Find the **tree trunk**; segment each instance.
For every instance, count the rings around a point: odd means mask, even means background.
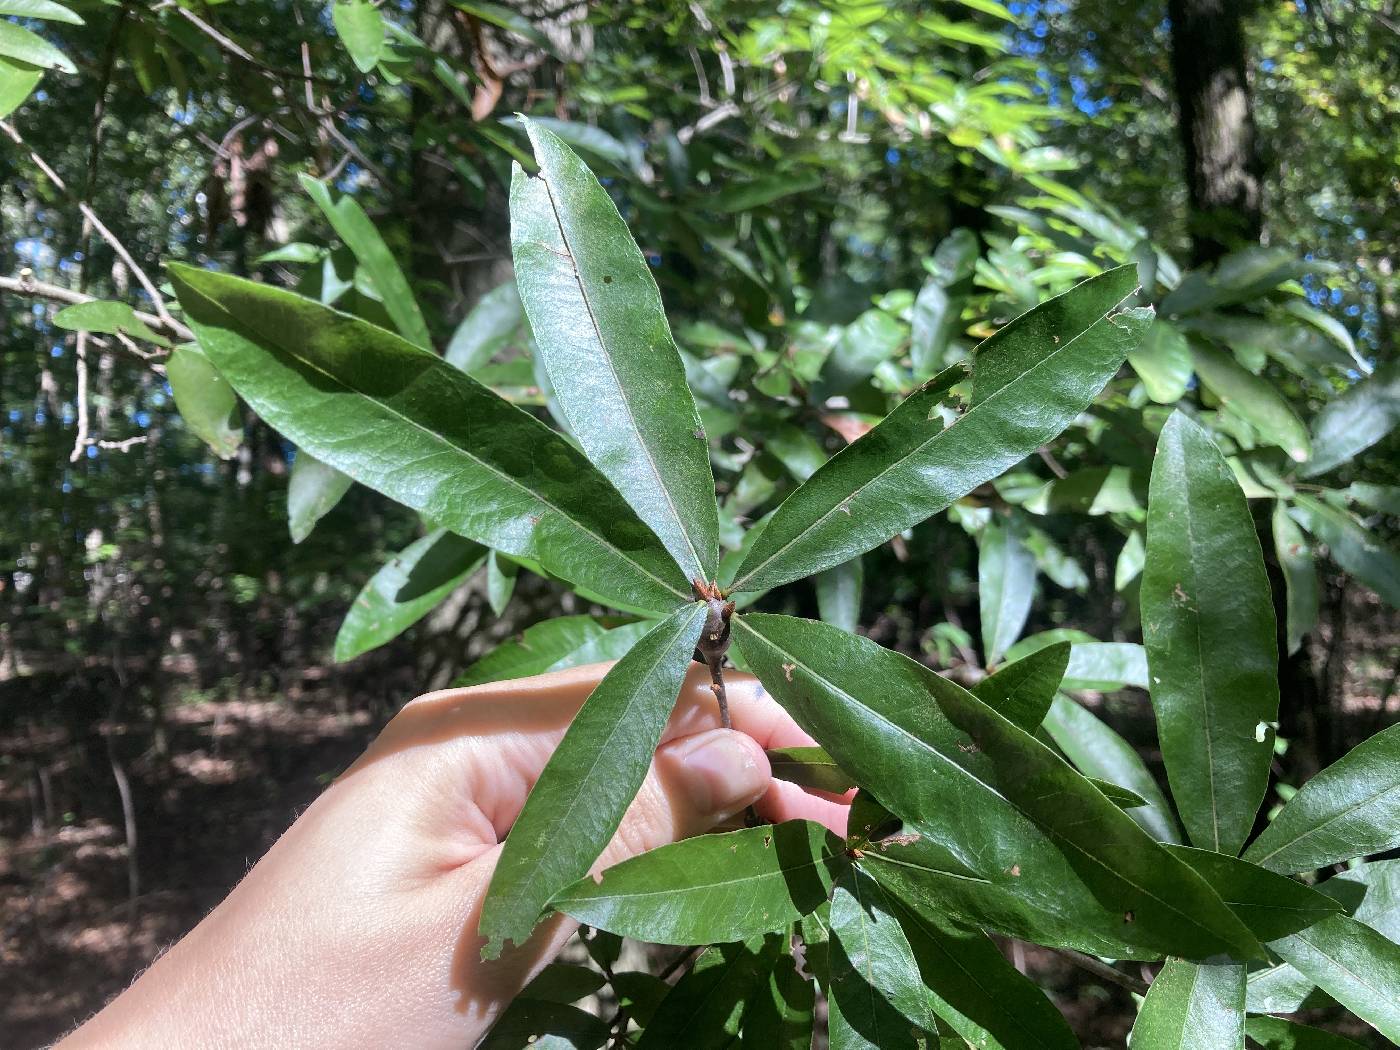
[[[1179,114],[1178,125],[1184,149],[1189,200],[1188,230],[1191,236],[1193,261],[1198,265],[1213,262],[1232,249],[1259,240],[1262,227],[1261,183],[1246,65],[1246,49],[1242,23],[1244,0],[1167,0],[1171,26],[1171,56]]]

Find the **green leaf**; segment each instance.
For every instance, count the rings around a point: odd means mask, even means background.
[[[819,573],[814,578],[819,612],[821,619],[853,634],[859,625],[861,600],[864,580],[862,560],[858,557]]]
[[[229,276],[171,264],[171,276],[190,321],[211,359],[265,421],[321,460],[450,529],[506,553],[537,558],[548,571],[607,598],[641,608],[665,610],[688,598],[688,585],[659,544],[600,474],[561,436],[434,355],[372,325],[287,292]]]
[[[518,997],[533,1000],[569,1004],[595,994],[607,983],[603,975],[583,965],[556,962],[544,967],[521,991]]]
[[[256,266],[272,262],[287,262],[301,264],[319,263],[329,255],[327,249],[319,245],[303,242],[289,242],[256,257],[253,261]]]
[[[192,344],[185,344],[178,347],[166,362],[166,374],[176,406],[187,426],[222,459],[230,459],[235,455],[243,437],[243,427],[237,411],[237,399],[233,389],[220,371],[198,347]]]
[[[1014,518],[1003,524],[994,519],[987,524],[979,539],[978,588],[984,661],[987,667],[994,667],[1019,636],[1029,614],[1034,593],[1035,569],[1034,557],[1023,541],[1023,530]]]
[[[521,996],[513,1001],[478,1046],[478,1050],[593,1050],[604,1046],[610,1034],[610,1026],[598,1017],[574,1006]]]
[[[1042,724],[1056,745],[1086,776],[1098,777],[1130,790],[1147,801],[1147,807],[1130,809],[1129,816],[1157,841],[1171,843],[1179,842],[1180,833],[1168,801],[1136,750],[1116,732],[1087,709],[1064,695],[1057,695]]]
[[[1197,1050],[1208,1047],[1212,1050],[1243,1050],[1245,1035],[1245,973],[1242,965],[1202,965],[1170,958],[1154,980],[1143,1002],[1128,1041],[1129,1050]]]
[[[45,69],[57,69],[70,74],[77,74],[77,68],[63,52],[35,33],[12,22],[0,20],[0,56]]]
[[[950,342],[958,329],[963,301],[961,297],[953,297],[937,279],[931,277],[919,291],[913,306],[911,322],[911,354],[916,375],[927,375],[936,371]]]
[[[766,985],[762,983],[752,992],[744,1008],[741,1047],[745,1050],[811,1050],[815,1012],[815,983],[800,973],[791,954],[785,952],[778,957]]]
[[[971,690],[973,695],[1027,733],[1034,733],[1044,720],[1062,680],[1070,656],[1071,646],[1065,642],[1039,649],[1020,659],[1004,665],[993,674],[981,680]]]
[[[1266,788],[1279,703],[1274,613],[1262,553],[1246,500],[1224,458],[1204,430],[1181,412],[1174,412],[1161,433],[1151,479],[1146,560],[1141,587],[1142,625],[1163,757],[1172,791],[1193,844],[1236,855],[1249,834]]]
[[[1064,689],[1109,691],[1131,686],[1143,689],[1148,688],[1147,657],[1144,647],[1134,643],[1111,643],[1091,642],[1073,644],[1063,684]]]
[[[498,556],[493,550],[487,557],[487,590],[488,602],[495,616],[499,618],[504,612],[509,603],[514,591],[519,568],[516,562]]]
[[[935,906],[893,898],[893,908],[914,953],[924,985],[932,996],[932,1009],[970,1045],[987,1050],[1068,1050],[1080,1046],[1064,1019],[1040,988],[1010,965],[994,942],[984,932],[957,924]]]
[[[1323,992],[1308,978],[1286,962],[1249,972],[1247,976],[1246,1008],[1250,1013],[1293,1013],[1301,1009],[1333,1004],[1334,1000]]]
[[[1340,911],[1340,905],[1315,889],[1242,860],[1224,854],[1182,846],[1167,846],[1168,850],[1202,876],[1260,940],[1270,941],[1299,931]]]
[[[1400,360],[1383,366],[1329,402],[1313,421],[1312,458],[1302,472],[1305,477],[1317,476],[1345,463],[1383,439],[1400,421]]]
[[[734,944],[708,947],[688,973],[677,982],[658,1008],[637,1043],[638,1050],[674,1050],[677,1046],[690,1050],[723,1050],[731,1045],[738,1033],[743,1005],[767,979],[782,951],[782,938],[771,934],[742,945]]]
[[[676,610],[619,661],[591,693],[543,770],[505,842],[484,903],[479,928],[485,943],[483,957],[494,958],[507,940],[522,945],[554,894],[583,877],[605,848],[642,783],[680,689],[704,623],[706,605],[695,603]]]
[[[883,891],[872,877],[853,865],[835,882],[830,914],[831,948],[829,1001],[831,1050],[859,1047],[886,1050],[924,1045],[922,1033],[933,1031],[936,1025],[913,951]]]
[[[352,480],[334,468],[323,463],[308,453],[299,451],[292,464],[289,481],[287,503],[289,531],[294,543],[301,543],[311,532],[318,521],[335,507],[352,485]]]
[[[813,396],[820,401],[845,393],[872,374],[879,365],[892,357],[904,343],[908,333],[906,327],[885,311],[873,308],[865,311],[844,329],[835,347],[825,362]]]
[[[1355,920],[1371,927],[1390,940],[1400,940],[1400,858],[1362,863],[1327,880],[1318,886],[1318,891],[1337,901]]]
[[[1230,355],[1214,347],[1198,342],[1193,345],[1195,369],[1201,381],[1227,409],[1252,425],[1264,439],[1280,447],[1296,462],[1305,462],[1311,454],[1311,445],[1307,429],[1292,408],[1272,383],[1246,370]]]
[[[632,643],[639,639],[635,630],[649,631],[654,623],[630,624],[610,631],[596,617],[585,615],[557,617],[526,628],[519,638],[504,642],[469,667],[452,683],[454,688],[520,678],[595,661],[578,657],[584,647],[609,635],[625,631],[633,634]]]
[[[1298,651],[1305,637],[1316,626],[1319,612],[1319,580],[1311,549],[1301,530],[1289,515],[1284,501],[1277,501],[1272,516],[1272,534],[1276,557],[1283,574],[1286,591],[1286,631],[1287,651],[1290,655]]]
[[[843,771],[822,747],[790,747],[767,750],[772,776],[804,787],[836,794],[842,794],[854,787],[854,781]]]
[[[662,541],[688,579],[712,579],[718,567],[718,521],[708,447],[653,276],[611,199],[584,164],[554,134],[526,122],[542,175],[532,179],[516,166],[511,187],[512,242],[519,290],[543,361],[570,428],[588,455]]]
[[[450,364],[470,374],[488,363],[496,354],[516,341],[524,339],[526,321],[516,284],[513,279],[503,283],[485,294],[456,329],[447,347],[445,358]]]
[[[1249,1017],[1246,1023],[1246,1036],[1266,1050],[1363,1050],[1362,1045],[1348,1038],[1282,1018],[1272,1017]]]
[[[1153,323],[1144,337],[1141,346],[1128,354],[1128,361],[1141,380],[1149,398],[1160,404],[1173,404],[1184,396],[1193,373],[1193,364],[1190,346],[1184,334],[1169,322],[1159,319]]]
[[[1334,998],[1394,1042],[1400,1042],[1400,947],[1371,928],[1344,915],[1335,915],[1289,937],[1269,943],[1272,950]]]
[[[828,899],[834,876],[847,865],[843,842],[819,825],[805,820],[695,837],[655,849],[607,869],[599,880],[586,876],[555,895],[550,905],[589,925],[649,943],[684,945],[735,941],[784,929]]]
[[[133,307],[123,302],[96,300],[66,307],[55,314],[53,320],[55,326],[69,330],[111,334],[123,334],[167,348],[171,346],[170,341],[154,331],[137,316]]]
[[[1136,793],[1105,780],[1092,777],[1086,777],[1103,795],[1121,809],[1130,810],[1149,805],[1147,800]]]
[[[332,17],[336,30],[357,68],[363,73],[368,73],[375,68],[383,52],[385,44],[385,30],[379,10],[367,0],[334,0],[332,7]]]
[[[1294,518],[1310,533],[1327,544],[1330,556],[1340,566],[1378,594],[1392,607],[1400,608],[1400,554],[1380,540],[1375,532],[1361,525],[1350,515],[1311,497],[1299,494],[1295,498]]]
[[[1400,517],[1400,486],[1375,484],[1366,482],[1354,482],[1345,490],[1348,497],[1374,510],[1388,515]]]
[[[729,213],[748,211],[777,201],[791,195],[810,191],[821,185],[821,178],[818,174],[787,174],[764,177],[737,179],[716,192],[705,196],[701,200],[702,206],[711,210]]]
[[[1400,725],[1394,725],[1368,739],[1307,782],[1244,853],[1243,859],[1277,872],[1289,874],[1306,871],[1400,846]]]
[[[1065,429],[1111,378],[1148,323],[1150,311],[1128,310],[1105,316],[1133,290],[1135,269],[1129,266],[1098,276],[1012,322],[981,346],[973,381],[978,403],[947,429],[934,411],[961,370],[936,378],[906,400],[873,429],[836,455],[783,503],[739,569],[734,590],[768,589],[846,561],[943,509],[968,492],[999,475]],[[1098,319],[1080,328],[1057,322],[1067,316],[1077,322],[1090,312]]]
[[[427,327],[405,276],[379,232],[356,200],[348,195],[333,196],[327,184],[302,173],[299,180],[303,188],[325,215],[336,233],[350,250],[369,277],[395,327],[409,342],[430,350],[432,343]]]
[[[0,16],[10,16],[60,22],[75,25],[84,25],[84,21],[78,14],[51,0],[0,0]]]
[[[370,578],[353,603],[339,629],[334,645],[334,658],[337,663],[348,661],[395,638],[434,609],[480,566],[487,553],[482,546],[440,528],[419,539],[394,556]]]
[[[7,117],[23,103],[42,79],[43,68],[0,56],[0,119]]]
[[[860,783],[905,821],[905,833],[866,853],[869,864],[889,864],[884,881],[906,878],[919,892],[934,893],[970,920],[1022,938],[1124,958],[1160,951],[1203,957],[1219,952],[1255,953],[1258,944],[1201,878],[1154,843],[1129,817],[1043,745],[954,684],[905,657],[821,623],[767,614],[746,614],[736,622],[735,637],[746,660],[775,699]]]

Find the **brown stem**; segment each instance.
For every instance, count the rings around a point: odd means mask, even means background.
[[[1139,995],[1145,995],[1150,987],[1147,983],[1122,972],[1094,957],[1072,949],[1063,948],[1050,949],[1076,966],[1086,971]]]
[[[722,728],[728,729],[732,727],[722,669],[723,661],[723,655],[707,661],[712,680],[711,687],[718,704]]]

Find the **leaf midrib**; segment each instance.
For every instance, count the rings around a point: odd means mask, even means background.
[[[284,346],[275,337],[268,335],[256,322],[244,322],[263,338],[280,347],[284,353],[332,382],[345,391],[364,398],[394,418],[410,425],[446,448],[462,455],[521,493],[555,512],[572,525],[589,536],[665,589],[683,600],[689,597],[650,571],[609,540],[564,510],[547,497],[528,488],[493,465],[481,459],[467,448],[435,432],[374,396],[355,387],[307,358]],[[234,324],[239,323],[222,305],[195,289],[197,293]],[[436,366],[451,368],[433,354],[404,340],[416,352],[433,358]],[[522,416],[537,423],[528,413],[521,412]],[[501,398],[503,405],[515,409]]]
[[[1294,846],[1309,836],[1323,830],[1335,822],[1349,816],[1358,810],[1370,806],[1378,799],[1389,793],[1400,790],[1400,783],[1393,782],[1375,793],[1348,806],[1334,813],[1321,822],[1296,835],[1265,855],[1251,862],[1263,867],[1266,861],[1284,850]]]
[[[999,388],[981,402],[970,407],[967,412],[902,456],[892,461],[875,475],[855,488],[848,496],[838,501],[809,526],[785,542],[770,555],[734,583],[731,589],[736,592],[744,591],[744,585],[770,565],[790,548],[818,529],[843,506],[860,496],[866,489],[878,483],[883,477],[915,457],[921,455],[930,444],[944,437],[979,410],[1010,396],[1006,391],[1016,389],[1031,374],[1049,366],[1059,355],[1068,351],[1104,321],[1112,324],[1111,312],[1106,314],[1022,373]],[[800,486],[793,496],[801,491]]]
[[[835,855],[827,854],[821,858],[774,870],[701,884],[635,892],[621,891],[586,896],[556,897],[550,903],[554,905],[580,904],[594,902],[643,900],[654,897],[673,897],[707,892],[713,890],[761,880],[786,879],[786,876],[822,866],[829,861],[835,859]],[[606,875],[602,885],[606,886]]]

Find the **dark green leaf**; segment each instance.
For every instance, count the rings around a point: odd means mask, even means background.
[[[767,755],[770,762],[772,776],[805,787],[837,794],[844,793],[855,786],[854,781],[841,769],[824,749],[819,747],[791,747],[768,750]]]
[[[1292,1013],[1302,1009],[1331,1004],[1335,1001],[1315,986],[1314,982],[1286,963],[1251,971],[1247,977],[1246,1007],[1250,1013]]]
[[[746,1050],[809,1050],[812,1044],[815,1003],[815,990],[813,981],[801,975],[791,954],[784,952],[777,960],[766,985],[760,983],[746,1003],[743,1016],[742,1047]]]
[[[744,614],[734,632],[744,656],[769,692],[853,777],[905,821],[905,835],[884,841],[866,857],[890,866],[881,879],[907,878],[977,922],[1023,938],[1126,958],[1158,951],[1201,957],[1232,951],[1244,957],[1258,951],[1256,942],[1200,877],[1160,848],[1117,807],[1043,745],[954,684],[909,659],[822,623],[766,614]]]
[[[1135,269],[1129,266],[1104,274],[1018,318],[984,344],[978,356],[973,385],[979,402],[946,430],[935,410],[959,373],[937,378],[906,400],[880,424],[834,457],[783,503],[739,569],[735,590],[768,589],[844,562],[943,509],[979,485],[996,477],[1066,428],[1114,374],[1148,323],[1150,311],[1128,310],[1105,316],[1133,290]],[[1081,321],[1080,313],[1092,313],[1096,320],[1078,328],[1059,323],[1066,314]]]
[[[337,634],[334,651],[335,662],[344,662],[386,643],[423,618],[444,600],[480,566],[487,553],[483,546],[444,530],[435,530],[394,555],[366,584],[352,605]]]
[[[519,290],[545,367],[570,427],[589,456],[663,542],[688,579],[712,579],[718,566],[717,513],[707,443],[686,382],[684,367],[669,328],[655,280],[610,197],[586,166],[554,134],[526,123],[542,174],[533,180],[516,167],[511,188],[512,241]]]
[[[1400,940],[1400,858],[1362,863],[1327,880],[1319,885],[1318,890],[1340,903],[1352,918],[1373,928],[1390,940]]]
[[[381,297],[384,308],[403,337],[420,347],[431,349],[431,337],[405,276],[379,232],[359,204],[349,195],[333,196],[329,186],[303,173],[299,178],[303,188],[322,211],[340,238],[353,253]],[[377,20],[379,16],[377,9],[372,9]]]
[[[605,1044],[611,1032],[607,1023],[584,1010],[565,1004],[521,997],[512,1002],[479,1046],[477,1050],[595,1050]]]
[[[911,342],[911,354],[916,375],[927,375],[936,371],[951,340],[956,333],[963,303],[962,297],[953,297],[945,287],[934,278],[930,278],[921,289],[915,300],[912,313]]]
[[[10,21],[0,20],[0,56],[45,69],[57,69],[70,74],[77,74],[77,68],[65,54],[37,34]]]
[[[1275,386],[1267,380],[1253,374],[1240,365],[1233,356],[1199,341],[1192,347],[1196,372],[1205,386],[1230,411],[1252,425],[1265,440],[1280,447],[1296,462],[1304,462],[1310,457],[1311,449],[1307,428]]]
[[[123,302],[98,300],[69,306],[60,310],[54,315],[53,322],[57,327],[74,331],[84,331],[108,334],[123,334],[164,347],[172,345],[168,340],[154,331],[136,315],[134,308]]]
[[[1392,1041],[1400,1044],[1400,947],[1371,928],[1344,915],[1334,915],[1294,935],[1270,943],[1270,948],[1313,982]]]
[[[885,311],[871,308],[845,328],[824,366],[813,396],[820,400],[845,393],[873,373],[878,365],[892,357],[904,342],[907,335],[907,328]]]
[[[916,958],[884,892],[872,877],[857,867],[851,867],[836,881],[831,904],[831,971],[829,995],[831,1050],[869,1047],[873,1050],[897,1050],[901,1047],[920,1047],[925,1041],[923,1034],[936,1029],[930,999],[922,980]]]
[[[1282,1018],[1270,1017],[1250,1017],[1246,1023],[1246,1035],[1266,1050],[1363,1050],[1362,1044],[1347,1038]]]
[[[820,175],[812,173],[795,175],[790,174],[736,180],[717,192],[703,198],[704,206],[713,210],[723,212],[735,212],[748,211],[797,193],[807,192],[821,185]]]
[[[848,632],[855,632],[860,622],[860,610],[864,579],[862,560],[858,557],[819,573],[814,579],[820,618]]]
[[[323,463],[308,453],[299,451],[293,462],[289,480],[287,505],[289,529],[293,543],[300,543],[309,535],[318,521],[335,507],[351,486],[352,480],[334,468]]]
[[[166,374],[176,406],[187,426],[222,459],[230,459],[235,455],[243,437],[243,426],[237,410],[237,399],[233,389],[220,371],[198,347],[192,344],[185,344],[176,349],[166,363]]]
[[[385,45],[385,30],[379,10],[368,0],[334,0],[332,7],[332,17],[336,30],[357,68],[363,73],[371,72],[379,61]]]
[[[738,1034],[743,1005],[768,978],[782,950],[783,937],[771,934],[742,945],[734,944],[708,947],[691,969],[670,991],[643,1032],[637,1044],[638,1050],[673,1050],[679,1046],[690,1050],[722,1050],[730,1045]]]
[[[1296,932],[1338,912],[1340,905],[1316,890],[1301,883],[1228,855],[1182,846],[1168,846],[1169,851],[1200,874],[1261,941],[1270,941]]]
[[[633,971],[614,974],[611,984],[618,997],[619,1005],[627,1010],[627,1014],[643,1027],[649,1024],[657,1009],[673,987],[653,974]]]
[[[1108,781],[1092,777],[1085,778],[1120,809],[1130,810],[1150,805],[1146,799],[1136,793]]]
[[[487,558],[487,591],[488,601],[495,616],[501,617],[509,603],[514,591],[519,569],[518,564],[511,560],[503,558],[493,551]]]
[[[1129,1039],[1130,1050],[1243,1050],[1245,1034],[1245,974],[1243,965],[1202,965],[1170,958],[1154,980],[1143,1002]]]
[[[482,955],[493,958],[507,940],[523,945],[553,895],[584,876],[609,842],[644,778],[683,681],[704,622],[705,605],[698,603],[679,608],[616,664],[589,696],[542,772],[504,844],[484,903],[479,929],[486,942]]]
[[[737,941],[787,927],[828,899],[834,874],[846,866],[843,842],[817,824],[804,821],[788,822],[696,837],[655,849],[607,869],[598,880],[586,876],[555,895],[550,905],[587,924],[650,943],[685,945]]]
[[[597,992],[607,982],[602,974],[582,965],[556,962],[548,965],[520,991],[520,998],[566,1004],[574,1003]]]
[[[1319,581],[1311,549],[1301,530],[1289,515],[1285,503],[1277,501],[1272,517],[1272,533],[1276,557],[1283,574],[1286,590],[1286,637],[1288,654],[1296,653],[1305,637],[1317,624],[1319,608]]]
[[[1023,529],[1015,519],[1002,523],[994,519],[987,524],[979,538],[978,589],[984,663],[993,668],[1019,636],[1029,614],[1034,592],[1035,559],[1023,541]]]
[[[1086,776],[1098,777],[1130,790],[1147,801],[1147,807],[1130,809],[1129,816],[1157,841],[1172,843],[1179,841],[1179,830],[1167,800],[1136,750],[1116,732],[1085,707],[1064,695],[1057,695],[1042,724],[1056,745]]]
[[[0,0],[0,16],[11,16],[52,21],[76,25],[83,25],[84,21],[78,14],[51,0]]]
[[[1400,608],[1400,556],[1373,531],[1363,526],[1350,515],[1311,497],[1298,494],[1293,516],[1310,533],[1327,544],[1329,553],[1334,561],[1364,584],[1374,590],[1392,607]]]
[[[1033,733],[1042,723],[1059,687],[1072,650],[1068,643],[1058,643],[1039,649],[1022,658],[1007,664],[975,685],[971,690],[974,696],[1028,733]]]
[[[637,607],[667,610],[687,597],[689,586],[656,540],[599,473],[561,436],[438,358],[379,328],[290,293],[229,276],[171,264],[170,273],[190,321],[212,361],[263,418],[301,447],[358,481],[418,510],[431,520],[503,552],[535,557],[552,573],[611,599]]]
[[[606,633],[607,628],[594,617],[585,615],[556,617],[526,628],[519,638],[502,643],[464,671],[452,684],[459,687],[526,677],[547,671],[558,661],[567,657],[590,640]]]
[[[451,364],[470,374],[488,363],[497,353],[511,345],[514,340],[524,340],[525,317],[516,284],[512,279],[487,292],[456,329],[447,347],[445,358]]]
[[[1146,560],[1141,588],[1143,633],[1151,676],[1151,692],[1168,779],[1192,843],[1236,855],[1250,832],[1266,787],[1279,703],[1274,612],[1260,545],[1245,498],[1229,466],[1206,432],[1181,412],[1174,413],[1162,431],[1152,473]]]
[[[1128,354],[1128,361],[1140,378],[1149,397],[1159,404],[1175,404],[1185,393],[1193,373],[1191,349],[1184,334],[1169,322],[1159,319],[1154,322],[1143,339],[1140,347]]]
[[[1368,739],[1306,783],[1244,853],[1244,859],[1268,869],[1287,874],[1306,871],[1400,846],[1400,725],[1395,725]]]
[[[1308,478],[1324,473],[1350,460],[1385,437],[1400,421],[1400,361],[1393,361],[1376,370],[1371,376],[1364,378],[1337,398],[1328,402],[1313,424],[1312,457],[1303,472]]]

